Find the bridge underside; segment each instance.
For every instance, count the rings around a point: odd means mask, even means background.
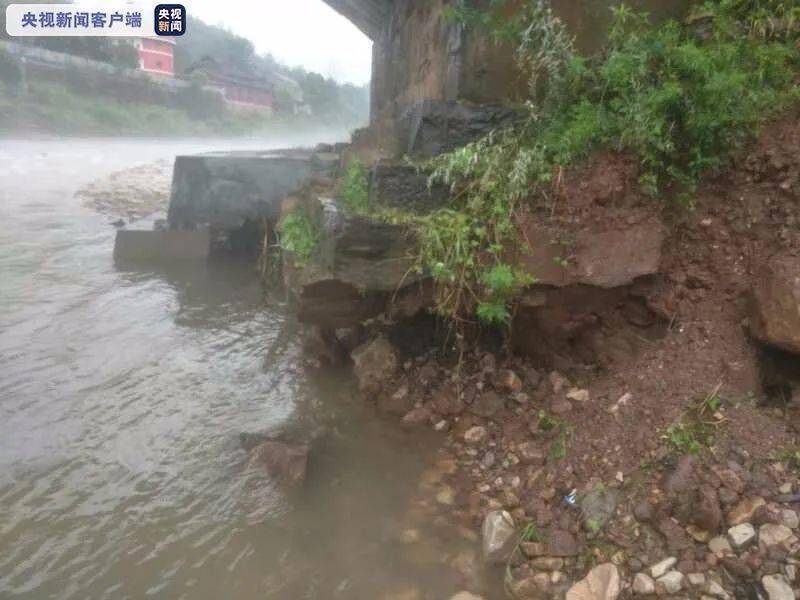
[[[389,19],[392,6],[392,0],[324,0],[329,6],[347,18],[372,40],[378,39]]]

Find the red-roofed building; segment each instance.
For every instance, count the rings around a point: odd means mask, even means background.
[[[140,70],[153,75],[167,77],[175,77],[174,56],[174,52],[175,40],[171,38],[147,38],[136,39],[133,44],[138,53]]]

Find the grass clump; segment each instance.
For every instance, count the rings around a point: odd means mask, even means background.
[[[716,430],[725,420],[720,411],[722,403],[720,395],[721,382],[708,394],[688,409],[677,422],[666,428],[665,437],[678,452],[696,455],[700,453],[704,447],[712,447],[714,443]]]
[[[784,448],[773,452],[770,456],[771,460],[783,463],[791,470],[800,471],[800,448]]]
[[[283,251],[292,253],[296,263],[301,264],[308,260],[318,245],[320,233],[318,225],[302,210],[297,210],[283,217],[279,224],[278,231],[280,246]]]
[[[369,208],[368,186],[366,169],[361,161],[357,159],[353,159],[348,164],[340,192],[342,201],[346,209],[356,214],[363,214],[367,212]]]
[[[616,7],[606,50],[590,59],[576,55],[571,38],[544,0],[526,0],[509,21],[505,0],[492,0],[485,11],[466,5],[449,13],[469,25],[488,28],[496,37],[516,45],[518,64],[529,76],[529,96],[523,121],[511,129],[500,131],[431,161],[432,181],[451,186],[454,203],[415,222],[421,246],[420,267],[430,272],[437,284],[437,310],[455,321],[471,320],[475,315],[484,322],[509,322],[516,291],[527,283],[511,266],[507,248],[520,246],[514,216],[520,206],[531,198],[546,195],[558,185],[562,171],[599,147],[632,153],[639,158],[641,187],[649,194],[690,199],[702,174],[722,167],[730,152],[752,136],[761,122],[799,100],[800,54],[797,5],[789,0],[719,0],[705,3],[701,8],[711,27],[706,34],[673,21],[657,26],[623,4]]]

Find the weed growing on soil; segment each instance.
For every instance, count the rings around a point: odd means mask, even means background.
[[[366,170],[362,162],[358,159],[354,159],[349,162],[341,189],[341,196],[344,206],[353,213],[358,214],[362,214],[368,211],[369,206],[368,189]]]
[[[771,453],[770,459],[779,462],[785,463],[788,468],[793,470],[800,471],[800,448],[789,448],[787,449],[777,450]]]
[[[725,419],[720,415],[721,399],[719,395],[722,384],[718,384],[713,390],[683,414],[679,421],[666,429],[666,437],[672,446],[681,453],[687,453],[695,455],[699,454],[704,447],[711,447],[714,443],[714,434],[717,427],[723,423]]]
[[[699,35],[695,29],[672,21],[654,28],[646,17],[623,5],[614,8],[614,20],[605,52],[589,59],[578,56],[564,27],[544,0],[528,0],[508,19],[507,0],[492,0],[486,10],[473,8],[469,1],[449,14],[468,26],[488,28],[493,37],[516,44],[519,67],[528,74],[530,98],[526,105],[526,117],[512,129],[500,131],[431,161],[432,181],[449,185],[453,192],[453,205],[414,222],[421,245],[419,267],[430,272],[438,286],[437,310],[458,323],[477,315],[483,322],[508,322],[516,290],[527,284],[511,266],[507,249],[519,245],[514,215],[521,203],[557,189],[563,169],[600,147],[635,153],[640,159],[640,187],[655,198],[665,190],[688,200],[703,173],[719,168],[732,150],[753,134],[758,124],[800,99],[800,46],[796,45],[798,9],[791,0],[720,0],[706,2],[701,9],[711,28],[707,35]],[[492,272],[502,273],[503,293],[491,288]]]
[[[308,215],[298,210],[284,217],[279,224],[278,231],[281,247],[284,251],[291,252],[298,263],[302,263],[309,258],[319,242],[319,229]]]
[[[532,542],[543,542],[545,538],[543,532],[539,529],[535,523],[528,523],[522,530],[519,535],[515,546],[510,555],[506,563],[505,570],[504,585],[509,597],[515,597],[511,590],[511,585],[514,580],[512,572],[512,563],[517,556],[517,554],[522,552],[521,548],[523,543]]]

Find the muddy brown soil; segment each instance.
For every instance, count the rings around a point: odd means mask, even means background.
[[[582,168],[564,175],[557,193],[529,212],[570,250],[588,233],[657,219],[666,231],[657,270],[624,286],[601,288],[578,283],[540,286],[518,310],[512,337],[500,352],[477,347],[454,368],[454,356],[440,348],[399,358],[402,368],[375,395],[379,409],[402,416],[405,426],[431,426],[445,435],[439,472],[427,486],[438,502],[420,501],[430,510],[439,510],[461,531],[479,532],[491,511],[507,510],[519,530],[537,533],[508,557],[509,588],[518,598],[560,597],[595,564],[610,562],[621,572],[623,596],[654,593],[695,597],[784,599],[787,587],[797,597],[800,548],[796,519],[800,504],[797,463],[800,423],[794,416],[791,393],[799,388],[800,357],[770,349],[751,338],[748,320],[753,286],[764,264],[774,255],[800,255],[800,117],[795,113],[765,128],[755,144],[741,151],[724,169],[704,182],[691,206],[653,201],[638,192],[636,163],[624,155],[599,155]],[[730,527],[751,524],[759,541],[719,550],[735,538]],[[790,533],[776,543],[768,526],[787,527]],[[663,571],[649,568],[662,559],[670,559]]]

